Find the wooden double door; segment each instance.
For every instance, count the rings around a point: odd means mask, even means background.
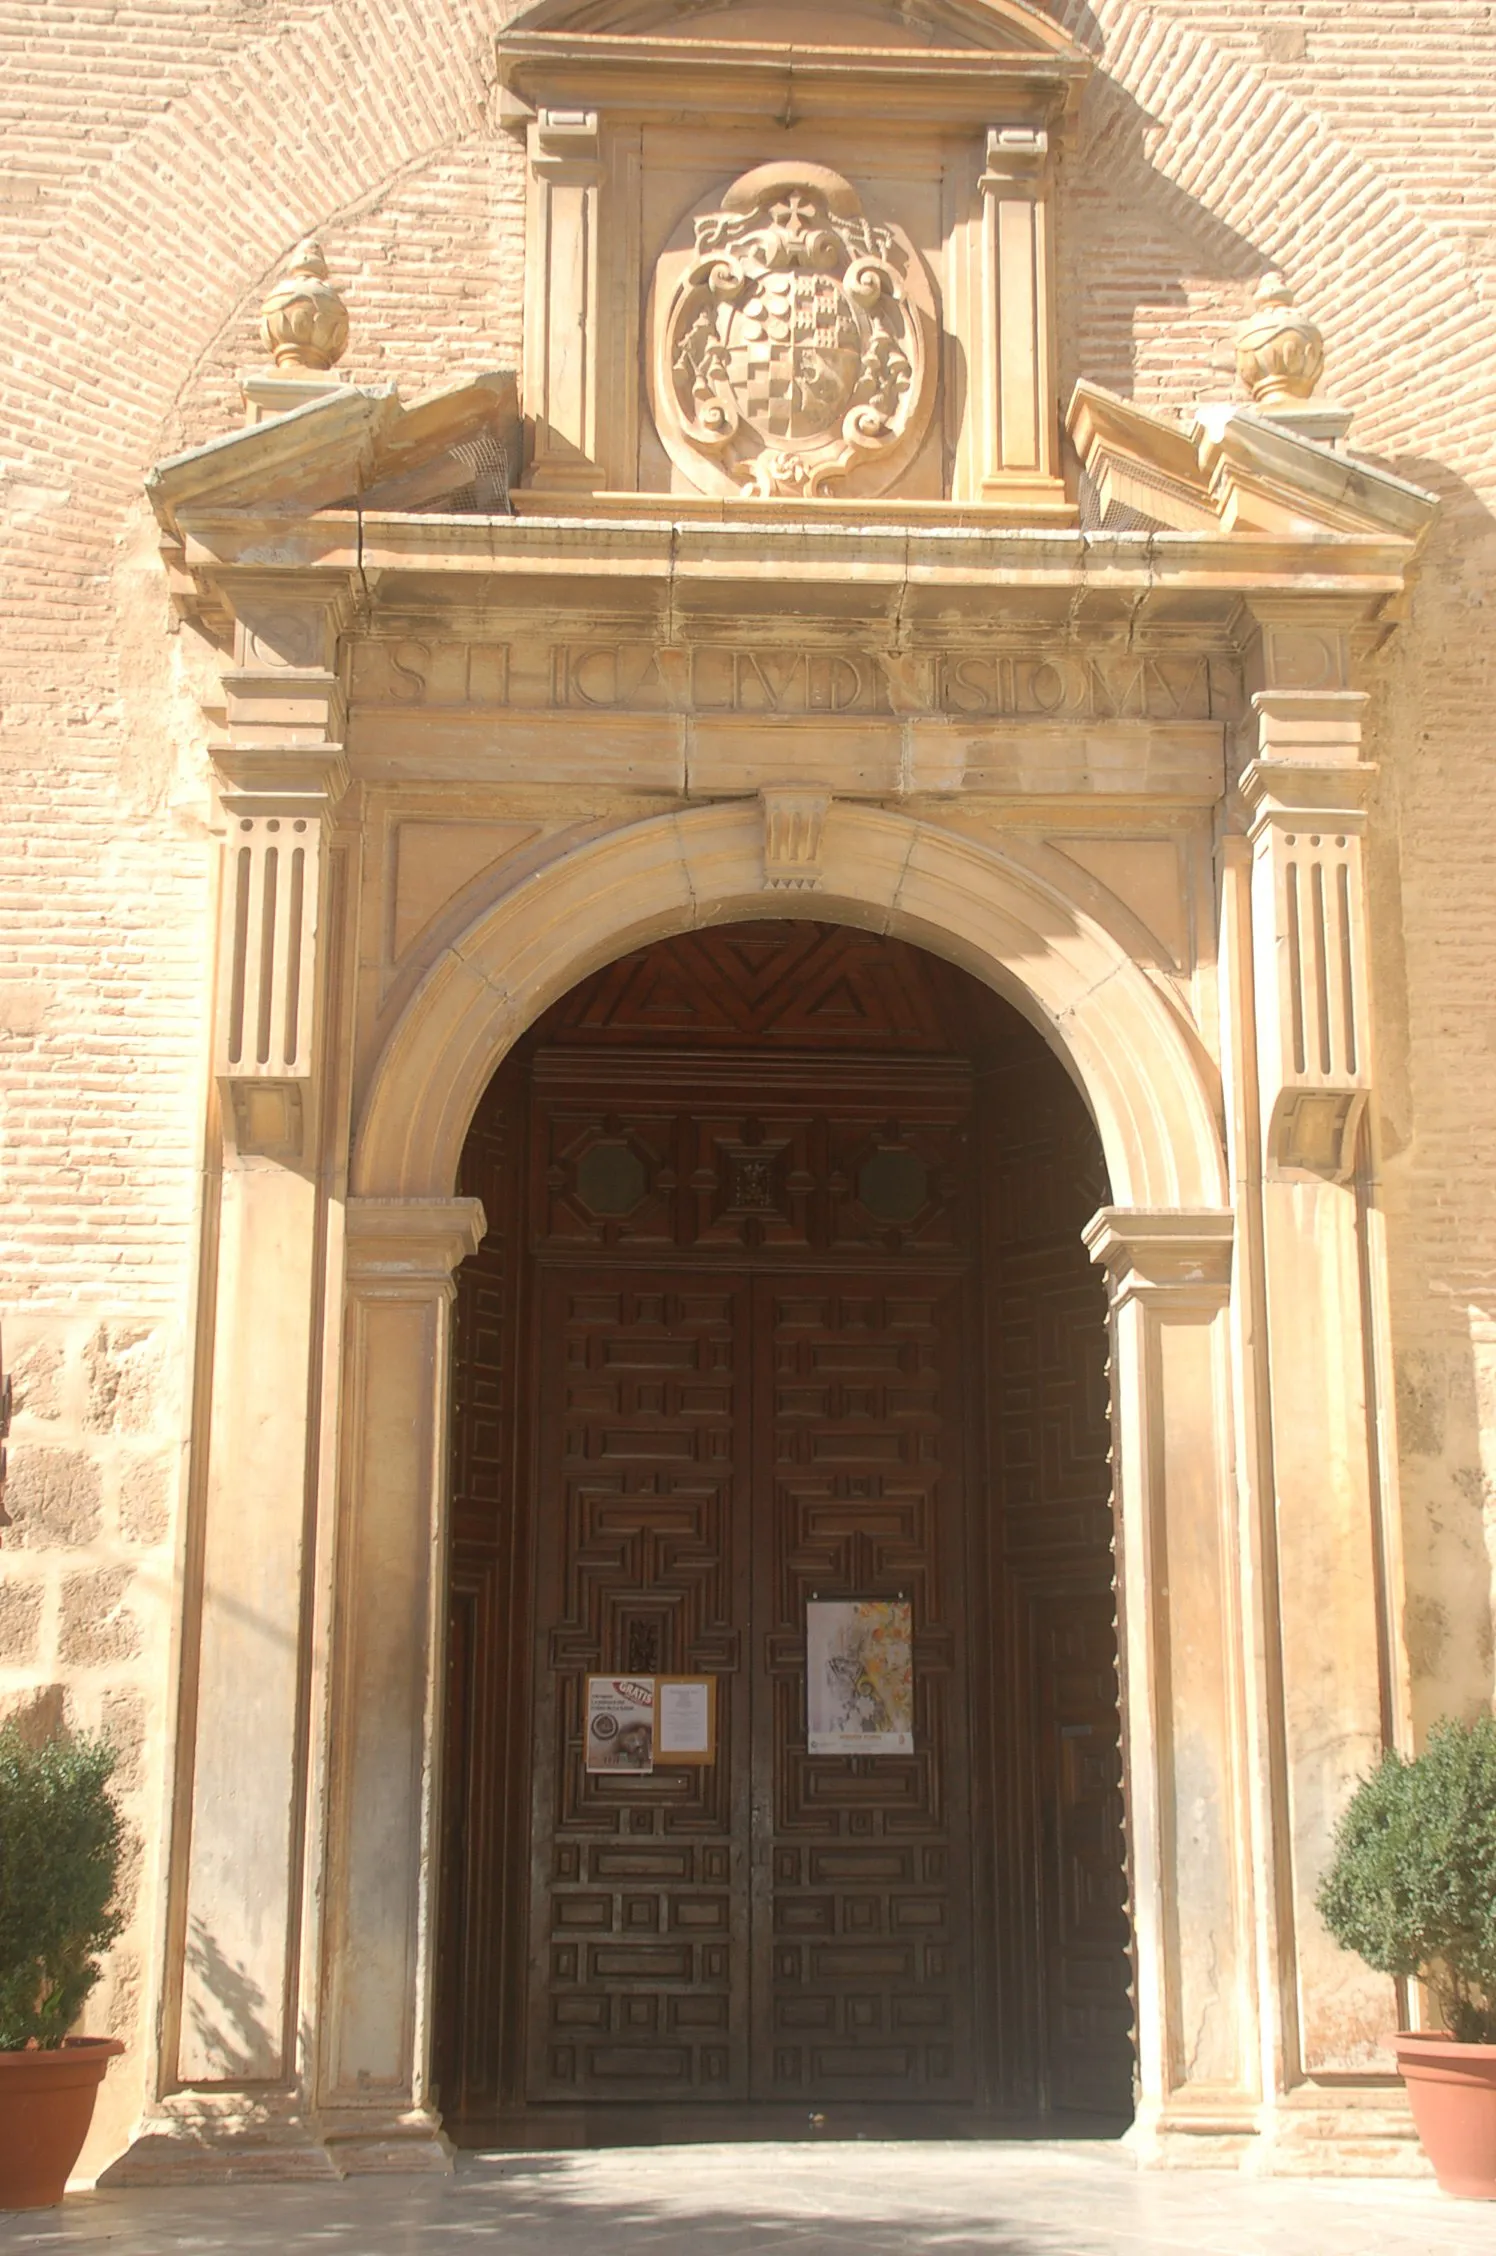
[[[969,2102],[973,2093],[970,1856],[965,1740],[962,1357],[967,1280],[959,1273],[910,1269],[664,1271],[619,1265],[548,1273],[541,1288],[540,1463],[547,1522],[539,1556],[528,2090],[531,2100]],[[815,1597],[908,1598],[915,1622],[916,1750],[910,1755],[808,1755],[805,1710],[806,1603]],[[587,1774],[581,1763],[586,1672],[711,1675],[718,1686],[716,1761],[637,1774]]]
[[[1092,1146],[1072,1092],[1025,1028],[1021,1072],[994,1071],[948,988],[920,1005],[924,958],[873,937],[817,928],[831,995],[853,993],[858,1047],[815,1044],[814,1031],[751,1049],[751,982],[738,989],[737,1020],[692,1047],[640,1041],[641,996],[701,992],[701,937],[642,953],[572,1004],[500,1075],[474,1124],[464,1186],[485,1199],[485,1247],[459,1278],[445,1803],[447,1812],[437,1999],[438,2078],[448,2123],[463,2136],[651,2114],[665,2132],[705,2114],[735,2129],[857,2116],[886,2128],[956,2127],[1075,2108],[1125,2116],[1130,2081],[1104,1355],[1097,1294],[1069,1210],[1097,1204],[1094,1185],[1067,1182]],[[811,1755],[806,1744],[806,1605],[818,1599],[905,1598],[913,1612],[916,1743],[903,1755]],[[590,1774],[584,1764],[586,1677],[601,1674],[714,1678],[715,1760]],[[746,963],[761,989],[773,984],[773,934],[713,941],[722,985]],[[795,992],[814,996],[817,958],[799,928]],[[901,1054],[869,1054],[895,992]]]

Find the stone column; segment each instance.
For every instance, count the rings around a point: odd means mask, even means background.
[[[1089,1225],[1085,1242],[1108,1274],[1111,1289],[1119,1602],[1132,1906],[1136,1949],[1139,2104],[1135,2135],[1146,2157],[1233,2164],[1256,2137],[1258,2093],[1252,1885],[1244,1755],[1240,1551],[1232,1421],[1229,1308],[1234,1220],[1229,1212],[1105,1209]]]
[[[358,1199],[348,1201],[343,1456],[332,1643],[324,1929],[323,2022],[317,2045],[317,2124],[340,2170],[448,2168],[451,2156],[428,2096],[434,1890],[438,1859],[435,1801],[446,1517],[450,1313],[456,1265],[481,1242],[485,1217],[476,1199]]]
[[[1370,768],[1360,758],[1362,696],[1350,686],[1347,621],[1335,609],[1301,605],[1258,609],[1255,709],[1258,754],[1241,779],[1251,855],[1252,997],[1261,1175],[1261,1251],[1277,1604],[1286,1840],[1277,1846],[1291,1953],[1282,2070],[1289,2089],[1306,2078],[1390,2072],[1393,1988],[1332,1942],[1313,1903],[1336,1821],[1359,1775],[1377,1760],[1394,1723],[1394,1624],[1377,1424],[1391,1413],[1377,1398],[1377,1335],[1384,1287],[1367,1233],[1372,1168],[1365,1119],[1372,1072],[1361,851]]]

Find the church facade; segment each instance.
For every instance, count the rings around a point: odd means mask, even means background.
[[[1482,601],[1490,546],[1477,141],[1434,86],[1434,40],[1367,80],[1370,10],[853,0],[835,7],[547,0],[517,11],[455,4],[364,43],[357,7],[286,10],[170,66],[158,113],[66,188],[40,281],[18,218],[14,866],[5,967],[11,1475],[0,1600],[0,1688],[12,1710],[111,1730],[136,1838],[129,1926],[96,2009],[126,2040],[91,2150],[115,2182],[449,2168],[453,2143],[1126,2130],[1145,2162],[1306,2171],[1418,2167],[1389,2038],[1420,2007],[1330,1941],[1314,1901],[1338,1813],[1377,1753],[1492,1698],[1496,1248],[1491,1239]],[[78,305],[76,348],[40,340],[59,275]]]

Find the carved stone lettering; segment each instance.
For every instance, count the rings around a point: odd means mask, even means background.
[[[922,652],[720,645],[663,646],[647,641],[482,644],[410,637],[361,643],[354,652],[354,699],[367,708],[605,712],[799,718],[946,716],[958,720],[1217,722],[1237,716],[1241,684],[1235,665],[1225,659],[1105,653],[1057,655],[966,650]]]

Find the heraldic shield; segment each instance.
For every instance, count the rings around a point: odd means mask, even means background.
[[[853,187],[829,168],[773,163],[738,179],[718,208],[694,219],[694,252],[675,280],[657,336],[655,413],[671,456],[708,490],[760,496],[814,496],[833,491],[852,469],[882,463],[887,475],[857,490],[879,490],[908,459],[928,423],[932,385],[933,291],[916,253],[899,230],[869,220]]]

